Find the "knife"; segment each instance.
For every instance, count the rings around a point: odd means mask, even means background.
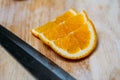
[[[37,80],[75,80],[75,78],[71,76],[71,75],[66,72],[56,64],[52,61],[43,55],[35,49],[21,39],[11,32],[1,25],[0,26],[0,43],[13,57],[27,69]]]

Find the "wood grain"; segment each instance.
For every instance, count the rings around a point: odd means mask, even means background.
[[[4,25],[8,29],[35,48],[43,54],[53,61],[78,80],[119,80],[120,78],[120,34],[120,5],[120,1],[118,0],[89,0],[21,0],[23,1],[17,0],[0,0],[0,24]],[[81,9],[85,9],[96,27],[98,39],[98,45],[96,50],[88,57],[84,59],[76,61],[73,61],[67,60],[61,57],[54,52],[54,51],[44,44],[38,39],[33,36],[30,32],[31,29],[39,26],[54,18],[63,13],[73,7],[79,11],[81,11]],[[0,48],[0,80],[33,80],[36,78],[34,78],[18,63],[1,47]]]

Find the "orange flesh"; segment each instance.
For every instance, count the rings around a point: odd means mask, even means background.
[[[90,41],[90,33],[87,25],[82,25],[81,27],[67,36],[63,38],[56,40],[54,42],[58,47],[63,49],[67,51],[72,54],[84,49],[87,47]]]
[[[82,25],[84,20],[82,15],[78,15],[73,17],[72,17],[68,19],[60,24],[58,24],[54,22],[49,22],[41,27],[36,29],[37,32],[41,32],[50,40],[55,40],[59,38],[61,38],[68,35],[69,33],[77,29]]]
[[[63,21],[67,20],[69,18],[74,16],[76,14],[71,13],[73,12],[68,11],[67,12],[63,14],[63,15],[56,18],[55,23],[59,24],[60,23]],[[77,15],[78,12],[74,10],[73,9],[74,13],[76,13]]]
[[[50,27],[50,29],[57,26],[58,24],[74,16],[78,14],[79,13],[75,10],[73,9],[71,9],[74,13],[74,14],[70,11],[65,12],[64,14],[56,18],[56,20],[52,22],[48,22],[48,23],[42,26],[35,29],[36,32],[37,30],[38,34],[40,32],[44,32],[44,31],[49,29]]]
[[[60,48],[61,48],[66,51],[72,54],[76,53],[77,52],[86,48],[90,42],[90,32],[87,24],[85,24],[84,19],[84,17],[80,14],[79,14],[75,16],[74,16],[68,12],[69,13],[65,13],[67,14],[57,18],[56,17],[56,21],[50,22],[49,22],[46,24],[40,27],[35,29],[38,32],[43,33],[46,38],[50,40],[54,41],[55,44]]]

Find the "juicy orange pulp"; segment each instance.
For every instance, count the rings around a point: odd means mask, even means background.
[[[58,24],[58,23],[55,22],[57,21],[53,22],[49,22],[43,26],[39,28],[36,29],[36,31],[41,32],[50,40],[56,40],[54,41],[57,46],[69,52],[70,53],[74,53],[80,50],[86,48],[89,43],[90,34],[87,26],[84,22],[84,19],[82,15],[80,14],[78,15],[77,15],[67,19],[67,20],[63,22]],[[61,17],[59,21],[62,20]]]
[[[78,12],[74,9],[70,9],[70,10],[66,12],[62,15],[57,17],[55,21],[55,23],[59,24],[60,23],[68,19],[69,18],[70,18],[78,14]]]
[[[37,32],[41,32],[50,40],[55,40],[59,38],[61,38],[67,35],[71,32],[77,29],[81,26],[82,26],[82,25],[84,21],[83,16],[82,15],[78,15],[73,17],[67,19],[67,20],[62,22],[58,24],[55,22],[49,22],[41,27],[36,29]]]
[[[96,36],[96,32],[94,26],[88,18],[86,13],[83,10],[83,12],[79,14],[77,11],[73,10],[70,10],[68,11],[64,14],[58,17],[53,21],[51,21],[42,26],[32,30],[32,33],[36,36],[38,37],[44,42],[52,48],[59,54],[64,57],[70,59],[78,59],[82,58],[86,56],[92,52],[96,45],[97,41]]]
[[[62,38],[55,40],[55,44],[59,47],[69,52],[70,53],[75,53],[86,48],[88,45],[90,41],[90,33],[88,29],[87,25],[82,25],[81,27],[74,31],[70,33],[68,34],[70,35],[68,35],[63,38]]]

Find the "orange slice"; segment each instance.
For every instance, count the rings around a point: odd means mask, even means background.
[[[95,48],[97,43],[97,39],[96,32],[95,28],[93,24],[89,19],[85,11],[83,11],[80,13],[79,13],[72,9],[71,9],[64,14],[58,17],[53,21],[49,22],[44,25],[34,29],[32,29],[33,36],[34,35],[38,37],[45,43],[49,46],[60,55],[65,58],[70,59],[80,59],[85,57],[89,55]]]

